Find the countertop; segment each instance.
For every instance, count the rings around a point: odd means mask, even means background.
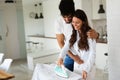
[[[48,37],[41,35],[28,35],[28,37],[34,37],[41,38],[45,38],[56,39],[55,37]],[[103,43],[107,44],[107,40],[103,39],[104,38],[99,38],[98,40],[97,38],[97,43]]]
[[[57,39],[54,37],[48,37],[41,35],[28,35],[28,37],[33,37],[44,38]]]
[[[100,38],[98,40],[97,38],[97,43],[103,43],[107,44],[107,40]]]

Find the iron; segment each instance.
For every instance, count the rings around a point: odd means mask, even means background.
[[[65,67],[63,66],[65,65],[58,66],[57,64],[54,69],[55,73],[60,76],[63,77],[68,78],[69,77]]]

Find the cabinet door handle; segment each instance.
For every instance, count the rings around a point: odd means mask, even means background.
[[[105,56],[108,56],[108,53],[104,53]]]
[[[7,24],[6,26],[6,35],[5,33],[6,37],[8,37],[9,29]]]

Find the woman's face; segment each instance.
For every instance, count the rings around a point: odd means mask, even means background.
[[[83,23],[82,20],[76,17],[73,17],[72,22],[72,24],[75,30],[80,30],[81,27]]]

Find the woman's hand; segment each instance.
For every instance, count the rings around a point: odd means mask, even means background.
[[[84,71],[82,73],[82,79],[85,80],[87,79],[87,73],[88,72]]]
[[[59,66],[63,65],[63,59],[62,58],[58,58],[57,63],[58,67]]]

